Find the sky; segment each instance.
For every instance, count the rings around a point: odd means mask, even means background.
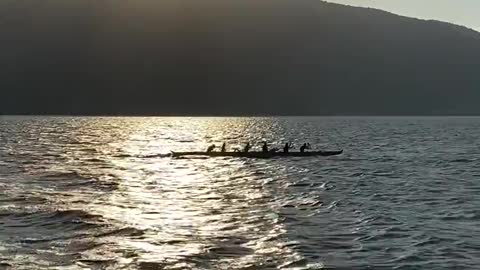
[[[480,9],[480,0],[328,0],[328,2],[332,2],[357,6],[378,8],[402,15],[425,19],[434,19],[453,23],[466,26],[475,30],[480,31],[480,16],[478,16]]]

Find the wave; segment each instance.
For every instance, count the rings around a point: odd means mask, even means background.
[[[90,159],[86,159],[83,161],[95,163],[100,163],[105,162],[105,160],[98,158],[88,158]]]
[[[469,163],[474,162],[477,160],[475,159],[460,158],[458,159],[454,159],[449,162],[453,163]]]
[[[478,211],[468,211],[470,212],[458,213],[447,213],[440,217],[441,220],[446,221],[476,221],[480,220],[480,212]]]
[[[170,153],[161,153],[159,154],[142,155],[138,154],[118,154],[113,156],[113,157],[120,158],[157,158],[170,157],[173,155]]]
[[[82,210],[42,210],[38,211],[31,211],[3,213],[0,216],[3,234],[9,235],[10,242],[14,245],[20,245],[26,249],[34,249],[47,247],[53,245],[62,245],[61,242],[69,242],[74,239],[86,239],[94,232],[104,229],[107,225],[101,216],[91,214]]]
[[[97,215],[91,214],[83,210],[77,210],[73,209],[75,210],[57,210],[52,213],[51,212],[50,218],[55,219],[97,219],[102,217],[101,215]]]
[[[44,233],[57,231],[59,234],[44,234],[48,238],[23,238],[28,243],[35,243],[39,242],[52,241],[56,239],[63,239],[60,236],[71,230],[75,235],[81,235],[81,231],[86,231],[92,237],[104,237],[116,235],[129,236],[139,236],[143,234],[143,231],[129,227],[118,229],[111,229],[111,225],[101,215],[93,214],[81,209],[70,209],[66,210],[50,210],[28,211],[9,211],[0,212],[0,218],[2,218],[3,227],[18,230],[14,233],[22,233],[23,230],[34,232],[41,231]],[[102,229],[99,233],[98,229]]]
[[[57,189],[61,190],[65,189],[68,190],[80,187],[89,187],[94,189],[98,189],[98,191],[110,191],[114,190],[118,188],[118,183],[109,179],[110,178],[116,178],[116,175],[106,175],[108,180],[104,179],[103,175],[93,175],[85,174],[75,171],[62,171],[58,172],[50,172],[36,177],[37,180],[41,182],[54,182]]]
[[[59,180],[59,179],[63,180],[78,179],[85,180],[89,180],[91,179],[87,177],[76,171],[61,171],[57,172],[50,172],[43,175],[39,175],[42,180]]]
[[[126,228],[117,229],[105,232],[98,234],[95,235],[95,237],[100,237],[119,236],[131,236],[129,237],[142,236],[144,233],[144,231],[131,227],[124,227]]]

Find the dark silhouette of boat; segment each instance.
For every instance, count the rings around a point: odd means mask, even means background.
[[[286,153],[282,152],[199,152],[201,151],[195,152],[172,152],[172,157],[198,156],[219,157],[234,157],[257,158],[262,158],[285,157],[305,157],[326,156],[330,156],[339,155],[343,153],[343,149],[338,151],[321,151],[299,152],[290,152]]]

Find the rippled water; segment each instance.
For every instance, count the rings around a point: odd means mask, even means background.
[[[480,118],[78,118],[56,117],[1,117],[0,125],[0,269],[37,269],[41,268],[84,269],[330,269],[427,269],[478,268],[480,259]],[[162,155],[172,150],[201,150],[211,143],[229,142],[231,147],[264,140],[279,145],[288,140],[301,144],[305,140],[323,150],[345,149],[345,153],[337,157],[253,159],[229,158],[175,159]]]

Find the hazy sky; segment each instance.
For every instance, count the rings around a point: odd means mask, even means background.
[[[328,2],[333,2],[358,6],[371,7],[382,9],[395,13],[412,17],[428,19],[436,19],[466,26],[475,30],[480,31],[480,16],[478,16],[480,11],[480,0],[328,0]]]

